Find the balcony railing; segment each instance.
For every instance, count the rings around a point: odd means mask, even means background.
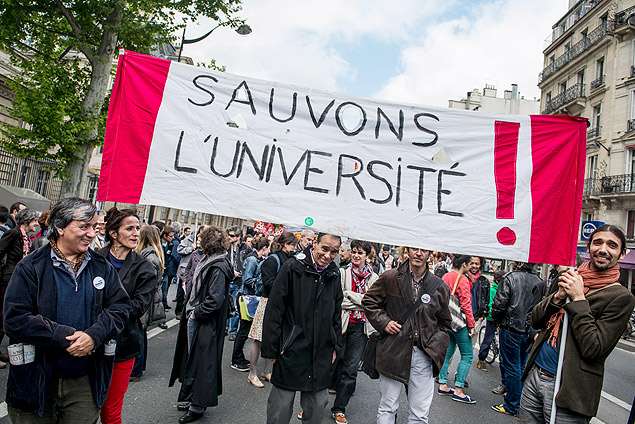
[[[565,105],[578,98],[585,96],[585,87],[582,83],[577,83],[569,88],[565,91],[557,95],[550,100],[546,102],[545,107],[543,114],[549,114],[555,111],[561,107]]]
[[[592,81],[590,85],[592,90],[597,88],[604,84],[605,79],[605,75],[602,75]]]
[[[599,127],[589,129],[587,132],[587,139],[590,139],[595,137],[599,137],[600,133],[600,127],[598,126]]]
[[[563,67],[568,63],[599,41],[603,39],[608,33],[607,29],[608,27],[607,23],[603,23],[560,56],[552,63],[545,68],[543,70],[539,75],[539,84],[544,80]]]
[[[630,132],[635,131],[635,119],[631,119],[628,121],[628,125],[627,132]]]
[[[617,194],[635,193],[635,175],[631,174],[609,176],[598,178],[586,179],[584,183],[583,197]]]
[[[615,29],[619,28],[623,26],[628,25],[628,21],[627,23],[628,18],[631,14],[635,13],[635,6],[631,6],[631,7],[619,12],[615,14],[612,27]]]

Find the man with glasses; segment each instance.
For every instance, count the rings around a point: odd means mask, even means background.
[[[48,236],[50,243],[25,257],[16,267],[6,292],[4,307],[6,332],[14,345],[21,344],[23,351],[21,362],[10,367],[6,401],[11,422],[20,424],[42,422],[97,422],[111,379],[115,348],[110,343],[125,326],[130,308],[130,301],[114,267],[89,248],[94,237],[97,218],[95,205],[78,197],[61,200],[50,212]]]
[[[409,247],[407,251],[409,259],[397,268],[384,272],[365,294],[362,301],[366,316],[376,330],[384,333],[384,337],[377,343],[376,358],[376,369],[380,376],[380,386],[381,398],[377,415],[377,424],[394,423],[399,405],[399,398],[404,384],[409,388],[407,392],[409,412],[408,422],[427,422],[434,391],[434,377],[438,375],[444,361],[449,342],[448,332],[451,331],[451,318],[449,308],[449,287],[445,284],[436,283],[438,288],[432,293],[425,293],[426,289],[438,278],[429,271],[426,263],[431,251]],[[402,318],[420,296],[423,303],[402,326],[396,321]]]

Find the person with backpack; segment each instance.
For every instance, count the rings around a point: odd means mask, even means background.
[[[258,237],[253,240],[252,246],[256,250],[250,253],[243,261],[242,282],[241,295],[245,295],[260,296],[263,291],[263,287],[261,271],[261,266],[264,259],[269,253],[270,241],[265,237]],[[249,371],[249,363],[246,359],[243,352],[244,346],[251,328],[253,317],[245,316],[241,312],[239,328],[234,344],[232,359],[231,368],[238,371],[245,372]]]
[[[291,232],[286,231],[274,239],[271,248],[271,253],[263,262],[261,268],[261,275],[263,290],[251,327],[248,337],[253,340],[250,357],[250,363],[248,381],[256,387],[263,389],[264,385],[257,375],[257,366],[260,355],[262,338],[262,329],[267,301],[275,280],[281,267],[287,260],[293,256],[298,244],[298,238]],[[273,364],[270,360],[266,359],[264,369],[261,374],[261,378],[266,381],[271,381],[272,368]]]

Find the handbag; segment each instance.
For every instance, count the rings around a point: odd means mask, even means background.
[[[363,353],[362,366],[362,370],[372,379],[379,379],[379,374],[376,369],[376,353],[378,342],[387,334],[376,332],[370,335]],[[434,293],[443,282],[441,279],[434,279],[432,283],[428,286],[424,292],[403,316],[397,321],[401,326],[406,322],[423,303],[423,298],[427,295]]]
[[[252,295],[242,295],[239,297],[240,315],[241,320],[252,321],[254,317],[260,301],[260,297]]]
[[[458,299],[454,294],[458,285],[460,279],[462,275],[458,274],[453,288],[450,294],[449,303],[449,308],[452,320],[451,321],[451,328],[454,333],[466,327],[467,323],[465,315],[461,307],[460,303]]]

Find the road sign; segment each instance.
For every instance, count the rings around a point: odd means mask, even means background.
[[[587,241],[592,232],[597,228],[605,224],[605,222],[599,221],[584,221],[582,222],[581,231],[581,240],[583,241]]]

